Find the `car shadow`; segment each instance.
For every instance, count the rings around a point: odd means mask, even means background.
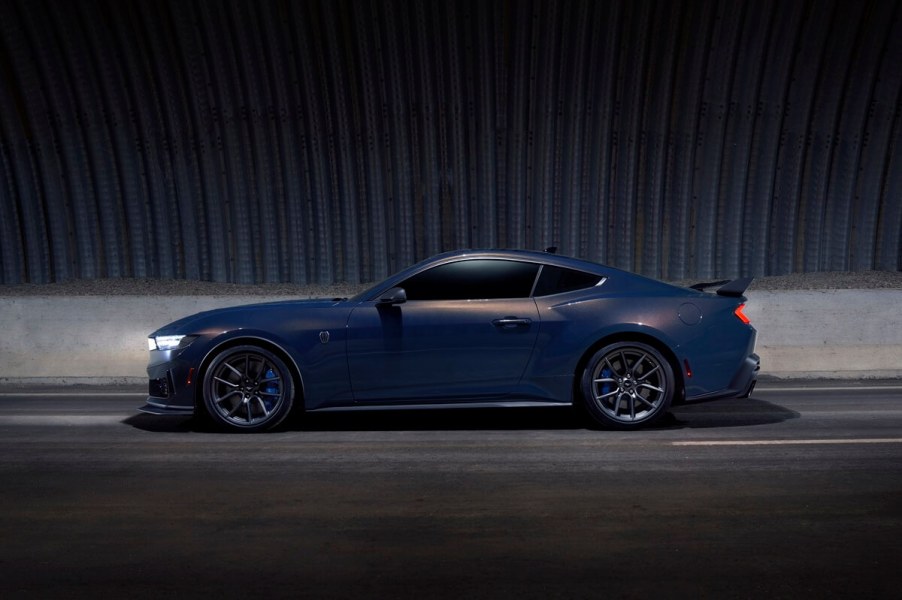
[[[544,430],[585,429],[588,423],[579,412],[569,407],[554,408],[530,408],[508,409],[499,408],[432,410],[398,410],[306,413],[291,415],[276,431],[365,431],[494,430]],[[160,416],[141,413],[125,419],[122,423],[145,431],[167,433],[193,432],[198,433],[222,433],[219,429],[207,419],[194,417]]]
[[[581,410],[568,407],[547,408],[487,409],[417,410],[400,410],[312,413],[293,415],[277,429],[280,431],[406,431],[557,430],[604,429],[593,425]],[[684,429],[742,427],[775,424],[800,417],[799,413],[762,400],[747,398],[675,406],[653,426],[645,429],[651,431]],[[144,431],[166,433],[222,433],[206,419],[190,417],[157,416],[142,413],[125,419],[123,423]]]
[[[524,408],[512,409],[498,408],[434,410],[406,410],[316,413],[305,414],[292,425],[294,429],[316,431],[322,430],[351,431],[385,431],[400,430],[417,431],[440,430],[446,431],[487,430],[560,430],[585,428],[585,422],[579,412],[569,407],[554,407],[550,408]]]
[[[209,427],[205,428],[201,420],[194,417],[178,416],[160,416],[143,413],[139,413],[123,420],[122,423],[139,430],[158,433],[187,433],[203,431],[214,431]]]
[[[751,397],[685,404],[672,407],[671,412],[662,419],[655,427],[668,429],[687,428],[699,429],[755,426],[773,424],[799,418],[801,414],[770,402]]]

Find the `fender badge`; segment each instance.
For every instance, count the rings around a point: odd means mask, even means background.
[[[330,335],[329,331],[321,331],[319,334],[319,338],[322,344],[324,344],[328,343],[330,339]]]

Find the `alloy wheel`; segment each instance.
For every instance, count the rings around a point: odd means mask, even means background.
[[[673,374],[668,362],[653,347],[637,343],[620,343],[604,348],[593,357],[584,377],[583,386],[589,410],[601,423],[622,427],[628,427],[649,422],[658,417],[670,404],[673,393]]]
[[[290,409],[292,389],[290,374],[283,361],[267,350],[255,347],[238,347],[224,352],[214,359],[205,377],[204,399],[209,413],[219,423],[238,430],[259,430],[271,428],[281,421]]]

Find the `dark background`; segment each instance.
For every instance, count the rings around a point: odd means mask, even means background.
[[[369,282],[438,251],[467,247],[560,247],[560,251],[662,278],[761,275],[820,270],[900,269],[902,217],[902,1],[570,2],[246,2],[0,0],[0,283],[47,282],[78,278],[157,277],[239,282]]]

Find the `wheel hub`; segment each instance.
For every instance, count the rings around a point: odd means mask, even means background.
[[[260,383],[248,378],[244,378],[241,383],[240,390],[243,404],[247,404],[256,397],[259,391]]]
[[[631,376],[627,376],[618,379],[618,390],[622,396],[624,394],[635,397],[636,393],[636,389],[637,383]]]

